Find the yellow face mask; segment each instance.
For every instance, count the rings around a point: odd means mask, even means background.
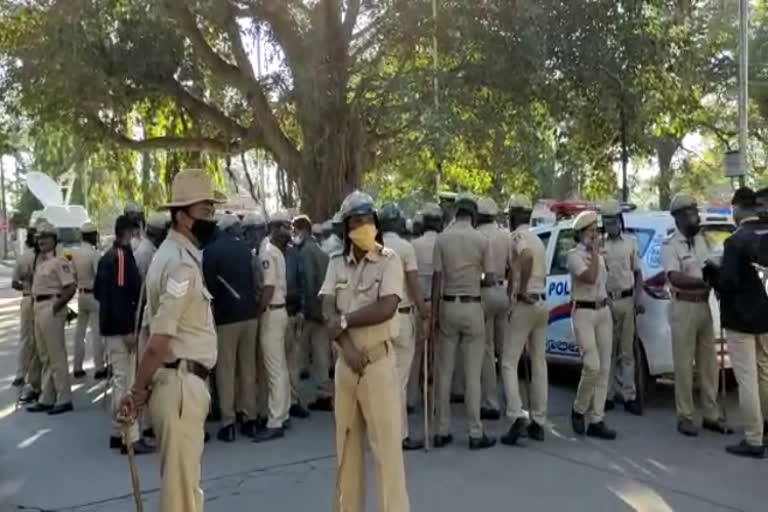
[[[368,223],[360,226],[349,232],[348,236],[354,245],[361,250],[367,252],[373,250],[376,246],[376,236],[378,232],[375,225]]]

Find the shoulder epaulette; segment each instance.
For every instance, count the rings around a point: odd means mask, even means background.
[[[343,256],[343,251],[336,251],[331,253],[330,252],[329,257],[331,259],[338,258]]]
[[[380,252],[382,256],[389,258],[390,258],[397,254],[394,250],[388,247],[382,246]]]

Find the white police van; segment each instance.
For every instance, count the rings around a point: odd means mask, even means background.
[[[645,391],[659,378],[673,374],[673,361],[670,329],[667,317],[667,309],[669,302],[669,291],[661,260],[662,242],[675,230],[674,221],[669,212],[625,212],[623,215],[627,232],[636,238],[640,256],[644,281],[641,302],[645,307],[645,314],[637,316],[637,333],[639,341],[636,351],[638,374],[638,387]],[[566,262],[568,252],[575,246],[571,218],[552,225],[532,227],[532,232],[538,235],[545,245],[548,271],[547,282],[547,304],[549,311],[549,323],[547,333],[547,358],[549,362],[581,365],[579,348],[575,341],[571,324],[571,281]],[[735,228],[728,215],[702,212],[702,231],[713,253],[721,251],[725,240]],[[719,310],[713,293],[710,302],[712,307],[716,341],[715,349],[719,351]]]

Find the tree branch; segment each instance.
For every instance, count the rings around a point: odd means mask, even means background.
[[[254,0],[250,5],[250,11],[255,20],[267,22],[271,28],[276,40],[283,50],[290,68],[295,69],[305,61],[305,51],[300,32],[288,9],[289,2],[282,0]],[[309,14],[308,10],[304,12]]]
[[[239,26],[236,19],[237,13],[235,8],[231,3],[227,2],[225,21],[226,30],[232,45],[234,57],[237,64],[241,71],[245,74],[252,80],[256,80],[253,68],[243,45]]]
[[[349,0],[347,6],[347,11],[343,22],[344,40],[347,45],[351,42],[353,31],[357,21],[360,12],[361,0]]]

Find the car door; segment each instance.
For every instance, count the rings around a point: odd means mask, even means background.
[[[550,241],[551,249],[548,253],[550,259],[547,280],[547,305],[549,312],[547,335],[547,357],[548,361],[580,364],[580,353],[575,341],[571,324],[571,280],[567,265],[567,256],[569,251],[575,247],[576,243],[573,237],[573,231],[568,228],[553,230]]]

